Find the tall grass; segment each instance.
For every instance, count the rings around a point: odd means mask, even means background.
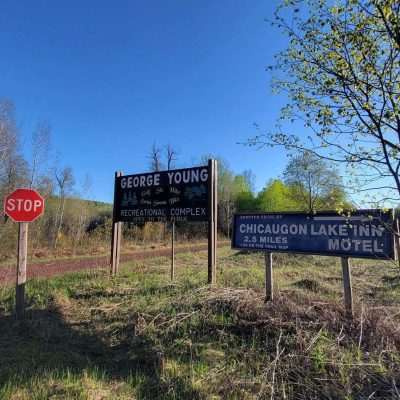
[[[177,255],[177,280],[169,282],[169,261],[166,257],[124,265],[119,276],[111,279],[105,271],[71,274],[58,279],[30,281],[27,286],[27,319],[21,323],[13,319],[13,288],[0,288],[0,399],[226,399],[395,399],[399,391],[400,340],[399,331],[400,278],[390,264],[360,261],[354,263],[353,278],[356,299],[354,320],[349,321],[343,312],[340,267],[334,258],[275,256],[275,283],[276,301],[265,304],[263,289],[263,256],[255,254],[247,255],[224,249],[219,252],[218,286],[206,286],[206,253]]]

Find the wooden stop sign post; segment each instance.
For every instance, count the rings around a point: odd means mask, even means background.
[[[4,198],[4,213],[14,221],[19,223],[18,246],[17,268],[16,287],[16,315],[18,319],[22,319],[24,315],[25,303],[25,292],[26,274],[27,258],[28,236],[28,224],[40,216],[44,211],[44,199],[39,193],[31,189],[19,188]]]

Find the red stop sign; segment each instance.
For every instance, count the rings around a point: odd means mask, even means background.
[[[31,222],[40,216],[44,211],[44,200],[42,196],[36,191],[31,189],[24,189],[20,188],[22,189],[17,189],[6,197],[4,201],[4,213],[16,222]]]

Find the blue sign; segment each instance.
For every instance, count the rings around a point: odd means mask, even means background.
[[[234,217],[232,247],[238,249],[273,252],[286,252],[370,258],[394,259],[393,213],[380,210],[359,210],[347,215],[343,215],[332,212],[311,214],[289,213],[235,214]]]

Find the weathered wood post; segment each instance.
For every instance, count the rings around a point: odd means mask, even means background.
[[[266,292],[265,301],[273,301],[273,270],[272,253],[270,252],[266,252],[265,255],[265,290]]]
[[[20,188],[15,190],[4,198],[4,213],[14,221],[19,223],[18,230],[17,259],[16,282],[16,315],[17,319],[23,319],[25,312],[25,287],[27,275],[27,262],[28,240],[28,224],[40,216],[44,211],[44,199],[39,193],[34,190],[25,188]]]
[[[16,286],[16,315],[17,319],[23,319],[25,311],[25,287],[27,272],[27,259],[28,237],[28,222],[19,222],[18,245],[17,265]]]
[[[394,243],[395,253],[395,257],[397,260],[399,266],[400,268],[400,229],[399,218],[397,217],[395,218],[395,222],[394,231],[395,229],[394,236]],[[394,211],[393,210],[393,215],[395,215]]]
[[[173,220],[171,225],[171,270],[170,272],[171,276],[171,280],[172,282],[175,278],[175,221]]]
[[[215,280],[216,282],[216,277],[217,257],[217,251],[218,229],[218,171],[217,160],[214,160],[214,269]]]
[[[115,174],[114,191],[113,213],[112,222],[111,248],[110,273],[113,276],[117,274],[119,269],[120,254],[120,250],[122,230],[122,223],[117,221],[117,214],[116,216],[117,209],[116,205],[117,193],[117,179],[115,178],[122,176],[122,172],[118,170]]]
[[[352,318],[353,314],[353,304],[352,295],[351,272],[351,265],[348,257],[341,257],[342,273],[343,277],[344,293],[344,297],[345,309],[347,317]]]
[[[217,215],[218,211],[217,206],[217,164],[216,160],[209,159],[208,163],[209,185],[208,190],[209,202],[208,200],[209,208],[208,233],[208,284],[216,284],[216,262],[217,240]]]

